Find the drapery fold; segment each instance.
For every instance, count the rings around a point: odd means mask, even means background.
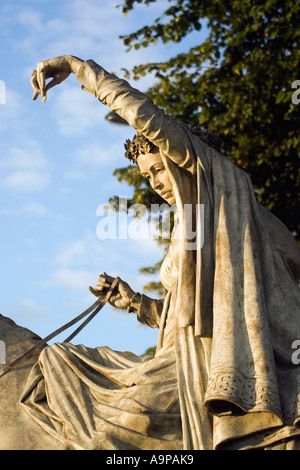
[[[249,178],[227,158],[205,144],[151,101],[148,97],[133,88],[125,81],[111,75],[91,60],[82,65],[77,79],[103,103],[107,105],[157,146],[173,184],[182,232],[176,312],[176,346],[179,396],[183,397],[181,403],[186,448],[202,448],[201,438],[190,429],[200,429],[206,413],[203,409],[203,386],[205,390],[205,410],[211,412],[218,424],[218,438],[214,440],[214,446],[258,432],[263,439],[261,431],[278,427],[285,430],[286,435],[300,432],[292,426],[297,423],[299,392],[297,385],[285,391],[283,375],[293,377],[293,384],[300,383],[300,369],[291,361],[293,340],[300,338],[300,301],[298,284],[300,273],[300,255],[292,237],[284,225],[257,203]],[[204,233],[204,243],[195,250],[186,250],[185,211],[185,204],[192,204],[197,233]],[[199,350],[195,337],[203,343],[211,336],[211,361],[206,374],[199,367],[191,368],[191,357],[198,364]],[[195,220],[195,203],[204,205],[204,217]],[[234,425],[234,419],[247,424]],[[261,414],[270,418],[260,420]]]
[[[233,447],[239,448],[258,447],[300,434],[299,419],[299,399],[300,367],[292,362],[292,343],[300,337],[300,302],[298,281],[300,276],[300,255],[293,239],[284,225],[257,203],[249,178],[227,158],[205,144],[184,126],[167,115],[146,96],[133,88],[125,81],[113,76],[92,61],[87,61],[82,65],[77,77],[84,89],[92,93],[157,146],[173,184],[181,230],[179,257],[179,274],[175,310],[175,344],[178,393],[185,449],[205,449]],[[203,217],[197,217],[200,204],[204,207]],[[191,232],[197,234],[196,240],[190,237]]]
[[[299,368],[291,362],[293,340],[300,337],[299,290],[296,282],[264,226],[261,216],[263,212],[255,199],[249,178],[217,152],[213,155],[212,164],[214,205],[211,212],[210,196],[198,187],[197,199],[208,213],[198,220],[197,233],[202,231],[200,224],[207,223],[214,228],[205,239],[202,248],[197,252],[195,268],[193,262],[192,252],[188,252],[184,246],[189,241],[185,239],[180,248],[185,252],[180,258],[183,281],[177,294],[178,299],[184,299],[184,307],[190,309],[190,315],[186,314],[181,301],[176,305],[178,322],[178,341],[180,345],[180,328],[194,328],[194,337],[206,337],[209,330],[210,318],[205,317],[206,313],[213,317],[213,326],[211,358],[204,400],[206,408],[215,418],[214,446],[255,433],[261,435],[261,446],[271,432],[277,440],[275,427],[281,435],[297,435],[299,431],[296,426],[298,419],[298,387],[290,388],[288,400],[294,404],[294,421],[285,414],[286,404],[282,402],[283,397],[278,380],[282,369],[275,361],[288,360],[291,375],[299,378]],[[196,414],[191,410],[186,415],[191,427],[200,428],[205,413],[202,407],[203,395],[197,382],[206,383],[203,374],[198,381],[195,371],[191,372],[191,357],[199,357],[194,339],[186,335],[185,350],[189,350],[188,356],[181,347],[176,350],[179,373],[179,388],[183,388],[185,398],[193,390],[195,408],[199,408]],[[184,185],[176,170],[164,158],[164,162],[171,174],[176,188],[176,199],[182,207],[195,197],[193,194],[195,187]],[[202,448],[196,438],[185,442],[193,448]],[[198,294],[200,308],[192,310],[190,299],[196,300]],[[200,282],[191,282],[191,272],[197,280],[197,271],[202,274]],[[212,294],[212,298],[201,305],[202,298]],[[184,216],[179,209],[178,214],[184,227]],[[206,181],[203,175],[198,176],[198,181]],[[212,299],[212,309],[205,307]],[[208,263],[208,254],[215,254]],[[239,422],[238,433],[234,417]],[[203,172],[202,166],[198,164],[198,171]],[[198,426],[194,421],[198,415]]]

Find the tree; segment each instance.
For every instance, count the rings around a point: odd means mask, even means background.
[[[178,55],[163,63],[148,63],[139,65],[127,72],[127,78],[138,79],[148,73],[154,73],[156,84],[146,92],[155,103],[180,121],[209,129],[219,135],[228,156],[249,174],[258,200],[282,220],[298,239],[300,239],[299,195],[300,179],[299,164],[300,142],[300,104],[293,86],[300,87],[300,4],[292,0],[232,0],[169,0],[170,6],[153,24],[121,38],[128,49],[146,47],[152,43],[179,42],[192,31],[199,30],[206,24],[208,28],[207,38],[184,53]],[[134,188],[133,202],[152,203],[155,197],[138,175],[134,166],[115,170],[116,177],[121,181],[125,181]],[[139,3],[148,6],[157,0],[125,0],[122,6],[125,16]]]

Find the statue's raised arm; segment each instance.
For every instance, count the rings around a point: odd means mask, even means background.
[[[140,297],[136,310],[139,320],[151,327],[159,327],[159,337],[155,356],[145,358],[100,347],[95,350],[70,344],[56,344],[44,349],[23,393],[21,402],[27,411],[58,440],[69,443],[73,448],[189,450],[278,448],[300,448],[300,364],[293,350],[300,338],[300,258],[299,249],[288,230],[275,216],[258,204],[249,176],[221,152],[218,142],[202,129],[195,129],[167,114],[147,96],[91,60],[86,61],[67,55],[40,62],[31,79],[35,100],[40,94],[45,102],[49,90],[74,73],[84,89],[128,122],[138,133],[125,144],[125,156],[135,163],[156,192],[170,205],[177,208],[172,239],[159,275],[165,292],[162,302]],[[114,306],[128,308],[137,298],[126,284],[121,284]],[[101,277],[92,293],[97,295],[109,285],[108,278]],[[48,395],[42,396],[40,390],[47,390]]]
[[[34,90],[33,100],[42,95],[42,102],[46,101],[48,91],[61,83],[72,73],[76,75],[84,90],[92,94],[102,103],[108,106],[121,117],[132,127],[149,140],[176,164],[195,174],[197,157],[194,150],[192,133],[188,132],[187,126],[177,121],[170,115],[165,114],[164,110],[155,105],[149,97],[132,86],[126,81],[109,72],[92,60],[84,61],[74,56],[66,55],[39,62],[32,75],[31,84]],[[210,153],[210,146],[205,146],[206,141],[216,149],[220,149],[220,144],[211,133],[203,132],[198,129],[201,134],[201,140],[198,139],[198,145],[204,145],[201,161],[202,166],[209,169]],[[47,83],[48,78],[52,80]]]
[[[34,90],[33,100],[37,99],[40,94],[42,97],[42,102],[45,102],[47,98],[47,92],[53,87],[64,81],[72,73],[77,74],[80,67],[83,62],[82,60],[76,57],[68,55],[64,55],[39,62],[36,69],[32,72],[32,77],[30,82]],[[46,82],[49,78],[53,79],[47,83]]]

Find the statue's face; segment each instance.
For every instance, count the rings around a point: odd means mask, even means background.
[[[140,169],[142,176],[149,180],[152,187],[170,206],[176,203],[176,202],[173,190],[173,186],[169,177],[167,171],[164,166],[159,152],[153,153],[140,154],[137,160],[138,165]]]

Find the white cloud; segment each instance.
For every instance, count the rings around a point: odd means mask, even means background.
[[[38,10],[30,8],[25,8],[23,9],[18,11],[15,17],[15,20],[22,25],[29,27],[31,32],[34,33],[39,33],[43,31],[43,25],[42,16],[40,12]]]
[[[77,290],[81,290],[86,291],[89,285],[94,285],[97,278],[94,272],[90,272],[86,270],[80,269],[82,270],[76,270],[67,268],[63,268],[53,272],[50,282],[50,284],[56,284],[62,287],[66,287]]]
[[[67,246],[67,247],[58,254],[53,261],[56,264],[68,265],[72,265],[74,262],[78,262],[78,257],[81,261],[84,254],[85,256],[86,252],[86,249],[84,241],[75,241]]]
[[[57,254],[50,263],[53,265],[57,265],[63,267],[68,267],[75,266],[84,269],[88,266],[94,268],[97,263],[97,258],[105,256],[108,253],[103,245],[96,237],[96,233],[89,231],[87,231],[82,238],[70,241],[59,248]]]
[[[1,104],[0,107],[1,112],[0,115],[0,131],[3,132],[12,127],[15,129],[24,126],[24,106],[22,98],[20,94],[14,90],[10,88],[8,83],[5,83],[6,87],[5,100],[5,104]]]
[[[109,160],[109,156],[107,150],[108,149],[104,149],[106,154],[103,155],[103,148],[100,147],[99,142],[95,142],[97,143],[89,143],[84,147],[80,149],[77,150],[78,163],[84,165],[88,165],[88,166],[92,165],[92,167],[102,165],[105,161]]]
[[[167,4],[167,0],[161,0],[147,9],[143,6],[136,5],[135,9],[126,18],[119,7],[119,0],[110,0],[110,2],[99,2],[99,0],[85,0],[83,6],[83,0],[69,0],[61,3],[59,7],[53,8],[48,14],[42,13],[35,8],[15,6],[16,11],[13,15],[15,24],[27,29],[26,33],[21,36],[23,40],[16,39],[15,47],[34,60],[43,60],[48,58],[66,54],[73,54],[85,60],[92,58],[109,70],[119,74],[122,68],[131,69],[134,65],[147,62],[164,60],[168,54],[167,48],[155,47],[150,46],[139,50],[133,50],[128,54],[120,36],[136,31],[141,26],[152,21],[158,15],[163,12]],[[153,83],[152,77],[146,77],[141,82],[144,90]]]
[[[30,140],[32,141],[23,142],[22,146],[12,146],[8,151],[6,158],[1,159],[0,164],[0,169],[13,170],[22,168],[25,169],[44,169],[47,165],[47,161],[40,148],[37,142]]]
[[[114,161],[120,161],[120,157],[124,152],[122,147],[118,139],[116,143],[112,142],[107,143],[105,142],[92,142],[88,141],[87,144],[77,150],[75,156],[77,159],[77,164],[81,167],[87,166],[89,170],[95,167],[104,166],[102,165],[110,164]]]
[[[60,133],[65,136],[79,136],[83,135],[93,127],[102,126],[107,109],[102,109],[99,103],[93,101],[92,97],[83,92],[78,83],[77,87],[69,83],[63,83],[59,89],[51,90],[49,93],[48,101],[51,97],[52,110],[52,114],[58,126]],[[54,94],[50,97],[51,92]]]
[[[82,170],[81,170],[72,169],[65,172],[64,176],[67,180],[78,181],[82,181],[87,179],[87,175],[82,172]],[[62,191],[64,192],[68,192],[71,190],[68,188],[62,188]]]
[[[28,214],[39,216],[43,217],[49,215],[50,211],[49,210],[44,204],[38,203],[29,203],[31,204],[27,204],[23,207],[23,211]]]
[[[37,318],[41,319],[42,318],[50,318],[53,316],[48,308],[29,298],[26,298],[21,300],[20,301],[18,305],[18,315],[23,317],[27,320],[28,320],[32,318],[38,319]]]
[[[52,260],[50,264],[54,268],[48,279],[41,282],[42,287],[46,288],[56,285],[86,291],[89,285],[95,285],[99,274],[104,271],[113,276],[118,275],[123,277],[125,272],[125,280],[134,286],[138,286],[138,288],[148,282],[147,277],[139,275],[138,269],[143,265],[153,264],[161,258],[162,254],[162,248],[158,246],[155,240],[136,239],[114,240],[100,240],[96,238],[96,233],[88,231],[83,238],[71,241],[67,244],[61,246],[56,255]],[[127,270],[132,272],[126,275]]]
[[[39,202],[31,202],[26,204],[21,208],[22,212],[30,216],[41,217],[45,217],[52,218],[57,221],[58,220],[65,220],[69,218],[66,215],[56,212],[49,208],[44,204]]]
[[[14,171],[7,176],[2,179],[2,183],[4,188],[9,189],[14,191],[18,191],[33,192],[43,190],[49,184],[50,180],[50,175],[47,173],[42,173],[35,171]]]
[[[4,188],[16,191],[34,192],[39,191],[47,187],[50,182],[51,178],[50,172],[48,170],[48,164],[46,159],[37,142],[33,140],[24,141],[18,146],[14,146],[8,149],[2,148],[1,151],[2,155],[6,155],[0,160],[0,180]]]
[[[0,215],[7,215],[5,216],[15,215],[15,213],[12,209],[6,208],[0,208]]]

